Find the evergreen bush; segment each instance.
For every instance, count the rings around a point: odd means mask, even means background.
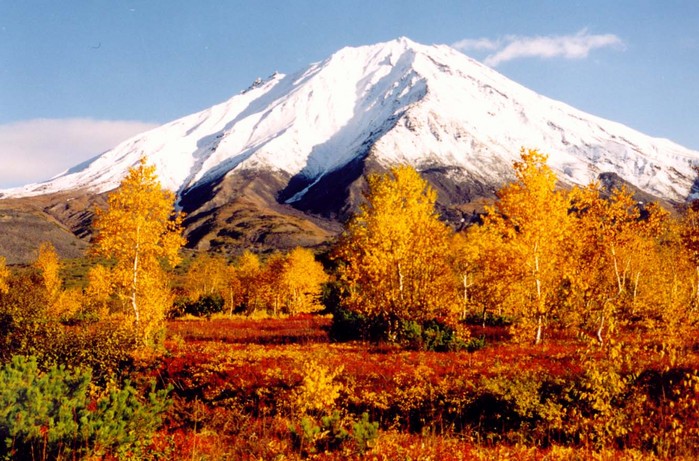
[[[120,459],[141,459],[146,456],[146,451],[169,403],[167,396],[168,390],[155,391],[152,387],[146,401],[140,397],[137,391],[129,382],[102,395],[93,396],[90,391],[91,371],[78,368],[68,370],[62,366],[54,366],[44,373],[40,371],[35,357],[15,356],[0,369],[0,458],[13,460],[36,459],[81,458],[85,456],[111,456]]]

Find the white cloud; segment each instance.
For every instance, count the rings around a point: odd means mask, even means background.
[[[500,41],[484,38],[480,38],[478,39],[464,39],[456,42],[451,45],[454,48],[465,51],[469,50],[482,51],[491,51],[497,49],[500,45]]]
[[[463,51],[492,51],[484,60],[484,64],[495,67],[504,62],[521,58],[549,58],[582,59],[587,57],[592,50],[602,48],[610,48],[621,49],[625,47],[624,42],[617,36],[613,34],[602,34],[596,35],[590,34],[584,29],[573,35],[555,36],[541,36],[527,37],[510,35],[494,40],[485,38],[477,39],[466,39],[456,42],[452,46]]]
[[[0,124],[0,189],[19,186],[48,179],[82,162],[100,154],[132,136],[153,128],[158,125],[136,121],[117,121],[82,119],[37,119],[4,124]]]

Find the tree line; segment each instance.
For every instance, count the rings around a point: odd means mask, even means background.
[[[87,273],[85,286],[65,288],[61,273],[63,264],[50,242],[40,245],[37,258],[30,268],[13,274],[6,266],[4,258],[0,258],[0,310],[4,314],[3,329],[8,354],[16,348],[9,344],[19,344],[15,339],[26,332],[51,324],[57,326],[112,320],[128,325],[138,346],[156,346],[163,333],[165,317],[184,314],[209,315],[215,312],[251,314],[260,311],[269,311],[271,315],[307,313],[322,310],[320,299],[322,287],[328,277],[312,251],[298,247],[287,253],[276,252],[263,259],[248,250],[232,262],[222,256],[202,253],[187,261],[185,273],[177,275],[174,268],[182,264],[181,250],[185,242],[182,232],[182,214],[174,211],[174,194],[162,188],[155,173],[155,167],[147,165],[144,158],[131,170],[118,188],[108,196],[106,209],[96,209],[93,227],[94,235],[89,252],[92,264]]]
[[[464,319],[481,316],[484,322],[495,315],[511,324],[512,339],[540,344],[548,331],[560,330],[590,336],[603,343],[623,327],[637,332],[658,332],[671,350],[697,325],[699,310],[699,203],[693,202],[674,215],[656,204],[635,201],[630,191],[623,187],[605,191],[596,181],[584,187],[558,188],[556,175],[546,163],[547,157],[535,150],[522,150],[519,161],[514,163],[515,180],[499,190],[495,201],[481,216],[482,222],[457,233],[441,221],[435,209],[436,193],[411,167],[393,167],[388,174],[370,177],[367,199],[334,249],[341,307],[361,317],[359,326],[374,328],[378,321],[380,334],[391,340],[432,320],[458,331]]]
[[[264,258],[248,251],[232,262],[221,256],[202,254],[191,260],[183,274],[175,277],[172,269],[181,261],[182,215],[174,211],[174,195],[162,189],[152,167],[142,160],[109,197],[106,210],[97,210],[91,253],[101,261],[89,270],[85,289],[63,289],[59,271],[62,264],[51,246],[42,244],[32,273],[13,277],[0,258],[0,302],[3,310],[5,336],[34,310],[63,323],[80,317],[129,318],[138,339],[145,345],[160,336],[167,313],[209,315],[214,312],[250,314],[261,311],[276,315],[332,310],[341,328],[353,328],[361,336],[400,342],[401,336],[420,333],[428,325],[436,325],[458,338],[469,338],[464,319],[507,319],[513,339],[542,343],[549,331],[562,330],[585,334],[603,343],[622,328],[661,333],[667,345],[677,344],[696,325],[699,302],[699,205],[695,201],[675,215],[654,203],[637,203],[627,189],[603,190],[598,183],[567,189],[557,187],[557,177],[537,150],[522,150],[519,161],[514,163],[515,180],[498,191],[496,201],[482,213],[481,222],[458,233],[441,221],[435,208],[437,194],[413,167],[394,166],[388,173],[370,176],[363,204],[332,249],[325,270],[311,250],[298,248],[286,254],[277,252]],[[25,296],[33,284],[41,287],[41,300]]]
[[[195,315],[210,315],[217,312],[236,314],[268,313],[274,316],[285,314],[293,315],[321,311],[324,307],[321,303],[322,288],[328,277],[322,265],[311,250],[298,247],[287,253],[275,252],[263,258],[247,249],[231,263],[223,256],[203,253],[195,256],[183,276],[179,278],[179,286],[176,290],[177,298],[172,314],[176,316],[189,313]]]

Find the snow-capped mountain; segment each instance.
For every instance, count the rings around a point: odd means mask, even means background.
[[[103,154],[46,182],[0,192],[0,197],[23,197],[84,189],[98,194],[115,188],[128,170],[145,154],[155,167],[164,186],[178,193],[181,206],[194,215],[211,211],[249,192],[261,200],[332,215],[341,210],[354,195],[352,186],[369,169],[381,169],[397,163],[409,163],[423,172],[451,202],[468,201],[477,196],[490,195],[493,189],[512,177],[512,162],[518,158],[520,147],[535,148],[549,155],[549,163],[564,183],[585,185],[602,173],[614,173],[646,193],[671,201],[683,201],[689,196],[695,177],[691,166],[699,163],[699,153],[665,140],[650,137],[622,125],[596,117],[533,92],[448,46],[426,46],[402,38],[382,44],[342,49],[326,59],[292,75],[274,74],[221,104],[131,138]]]

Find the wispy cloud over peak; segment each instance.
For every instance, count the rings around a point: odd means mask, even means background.
[[[497,49],[500,45],[500,40],[493,40],[486,38],[479,38],[477,39],[463,39],[452,44],[451,46],[454,48],[465,51],[471,50],[482,51],[492,51]]]
[[[492,52],[483,60],[486,65],[494,67],[511,60],[525,58],[545,58],[582,59],[587,57],[592,50],[603,48],[625,49],[625,44],[619,37],[613,34],[590,34],[587,29],[583,29],[572,35],[532,36],[522,36],[510,35],[494,40],[486,38],[470,39],[461,40],[452,44],[454,48],[464,51],[487,51]]]

